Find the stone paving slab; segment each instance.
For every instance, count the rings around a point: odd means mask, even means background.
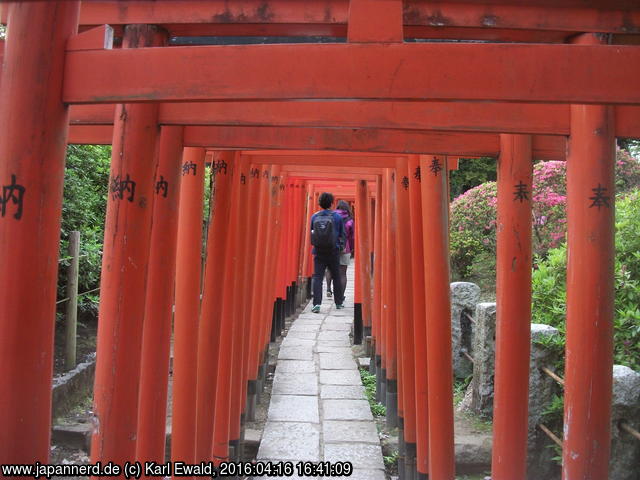
[[[294,331],[290,330],[287,334],[287,338],[297,339],[314,340],[316,339],[317,333],[314,331],[302,331],[298,330]]]
[[[353,321],[353,283],[347,288],[345,304],[350,308],[336,310],[333,298],[323,298],[320,315],[311,313],[311,302],[307,305],[302,314],[290,325],[280,349],[265,429],[257,459],[276,462],[281,461],[350,461],[355,469],[349,480],[385,480],[385,475],[379,438],[355,361],[349,335]],[[354,269],[351,265],[348,275],[352,280]],[[307,478],[296,475],[288,478]]]
[[[327,346],[324,342],[320,345],[316,346],[316,351],[319,353],[324,353],[345,354],[351,355],[352,351],[351,347],[345,346]]]
[[[360,399],[365,398],[365,388],[361,385],[321,385],[320,395],[322,399]]]
[[[351,323],[337,323],[333,324],[330,324],[323,326],[322,331],[339,331],[348,332],[352,329]]]
[[[282,342],[281,347],[308,347],[312,348],[315,344],[315,340],[309,339],[304,339],[291,337],[287,336]]]
[[[332,462],[349,461],[353,464],[354,469],[377,469],[384,470],[384,465],[382,457],[382,453],[380,445],[376,445],[357,443],[339,443],[335,444],[324,444],[324,460]]]
[[[325,443],[336,443],[353,442],[379,444],[379,438],[375,424],[371,421],[347,421],[325,420],[322,425],[323,439]]]
[[[328,316],[323,324],[324,326],[335,324],[348,324],[350,325],[353,321],[353,316]]]
[[[296,322],[289,330],[289,334],[296,332],[317,332],[320,328],[321,323],[306,323],[308,324],[303,323],[299,324]]]
[[[284,422],[268,422],[265,428],[259,449],[257,459],[267,459],[273,461],[287,460],[294,461],[320,461],[320,432],[319,425],[310,423]]]
[[[323,418],[327,420],[368,420],[373,421],[373,417],[367,400],[361,399],[327,399],[321,401],[322,407],[324,414]]]
[[[274,377],[272,393],[278,395],[309,395],[318,396],[318,376],[314,373],[311,374],[303,373],[295,375],[286,375],[278,371],[277,371]]]
[[[346,335],[343,339],[339,340],[318,340],[316,344],[319,347],[323,347],[327,346],[334,347],[351,347],[349,338]]]
[[[281,373],[292,373],[296,374],[309,373],[315,373],[315,361],[289,360],[284,360],[280,359],[277,363],[276,368],[276,372]]]
[[[312,346],[306,346],[302,347],[281,347],[279,353],[278,358],[281,360],[306,360],[310,361],[313,360],[313,353]]]
[[[320,370],[320,381],[321,385],[361,385],[361,378],[359,372],[356,370]]]
[[[319,341],[334,341],[338,340],[338,341],[346,339],[348,340],[348,333],[340,331],[321,331],[317,337]]]
[[[356,369],[356,364],[354,360],[352,354],[347,356],[342,354],[332,353],[319,353],[320,361],[320,368],[324,370],[326,369],[347,370]]]
[[[298,422],[304,422],[319,423],[318,400],[316,396],[286,395],[272,395],[268,413],[267,422],[279,421]]]

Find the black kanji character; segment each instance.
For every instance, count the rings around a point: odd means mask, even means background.
[[[246,185],[246,176],[242,173],[240,177],[240,183],[244,185],[245,183]]]
[[[119,175],[112,178],[110,189],[111,193],[114,200],[119,199],[124,199],[124,193],[127,192],[129,193],[127,200],[133,203],[135,196],[135,192],[136,182],[131,180],[130,179],[129,174],[127,174],[126,178],[121,180]]]
[[[438,174],[442,169],[442,167],[440,162],[438,158],[434,157],[430,165],[430,169],[434,176],[437,176]]]
[[[162,175],[161,175],[159,180],[156,183],[155,190],[156,194],[160,194],[161,190],[163,192],[162,196],[166,198],[168,193],[168,182],[164,179]]]
[[[0,197],[0,216],[5,217],[7,206],[10,201],[17,207],[13,217],[17,220],[21,219],[23,211],[23,207],[24,195],[26,191],[25,187],[16,183],[16,174],[11,174],[11,183],[2,187],[2,197]]]
[[[226,176],[227,172],[227,165],[226,161],[222,160],[219,160],[214,163],[213,168],[213,174],[215,175],[219,173],[224,173]]]
[[[413,176],[417,181],[421,182],[421,167],[418,165],[416,168],[414,173]]]
[[[250,172],[252,178],[259,178],[260,176],[260,170],[256,168],[252,168]]]
[[[609,201],[611,197],[603,194],[607,192],[607,187],[602,187],[599,182],[598,187],[592,189],[595,195],[589,198],[592,202],[589,208],[597,207],[599,211],[601,207],[611,208]]]
[[[407,190],[409,186],[409,180],[407,176],[404,176],[402,179],[401,183],[404,189]]]
[[[523,183],[520,181],[519,183],[514,186],[515,187],[515,191],[513,192],[514,196],[514,201],[518,201],[518,199],[521,203],[525,200],[529,200],[529,192],[527,189],[527,185]]]
[[[196,171],[197,165],[193,162],[184,162],[182,166],[182,175],[188,175],[192,170],[194,176],[196,175]]]

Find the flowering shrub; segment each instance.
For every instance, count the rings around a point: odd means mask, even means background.
[[[640,296],[640,221],[640,190],[636,190],[624,195],[623,193],[616,201],[616,249],[614,282],[615,296],[614,337],[614,363],[625,365],[636,370],[640,369]],[[558,327],[564,339],[566,308],[566,242],[557,247],[549,250],[546,259],[540,258],[532,276],[532,297],[533,301],[532,318],[533,323],[542,323]]]
[[[451,228],[450,237],[452,270],[456,278],[463,279],[485,276],[485,272],[495,272],[497,197],[497,183],[488,182],[469,190],[455,199],[451,205]],[[539,257],[544,258],[549,249],[557,247],[564,241],[566,233],[566,162],[562,161],[537,162],[533,170],[532,241],[533,253]],[[640,186],[640,162],[623,150],[618,150],[616,156],[616,188],[618,193],[623,193]]]

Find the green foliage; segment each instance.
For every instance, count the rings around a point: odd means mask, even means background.
[[[497,206],[497,187],[495,182],[488,182],[469,190],[455,199],[451,204],[450,241],[452,274],[455,279],[475,281],[485,288],[491,288],[495,281],[496,228]],[[532,216],[533,253],[540,259],[544,259],[548,251],[564,242],[566,233],[566,162],[558,161],[538,162],[533,169]],[[616,188],[619,193],[624,193],[640,186],[640,162],[623,149],[616,152]]]
[[[628,366],[635,370],[640,370],[640,237],[640,190],[636,190],[616,200],[616,252],[614,276],[615,300],[614,331],[614,363]],[[549,251],[546,259],[539,259],[532,276],[532,294],[533,304],[532,317],[534,322],[549,324],[559,329],[562,334],[565,330],[566,304],[566,243]]]
[[[399,457],[399,451],[395,451],[388,455],[383,456],[383,460],[386,468],[391,469],[392,469],[397,466],[398,461]]]
[[[461,158],[459,162],[458,170],[451,171],[450,176],[450,191],[451,199],[455,198],[472,188],[483,183],[490,181],[495,181],[497,172],[496,167],[496,159],[491,157],[476,158],[468,159]]]
[[[371,409],[373,415],[377,417],[384,416],[386,415],[386,407],[380,403],[375,400],[376,390],[376,376],[371,374],[366,368],[360,368],[360,374],[363,384],[365,388],[365,393],[369,402]]]
[[[458,406],[463,399],[466,392],[467,388],[470,383],[472,379],[472,374],[464,379],[460,379],[456,378],[454,380],[453,389],[453,393],[454,405]]]
[[[102,251],[111,151],[111,146],[69,145],[67,151],[62,215],[60,257],[68,258],[68,237],[70,232],[76,230],[81,232],[80,246],[79,287],[80,293],[94,289],[99,286],[102,257]],[[97,304],[98,294],[84,296],[79,298],[79,308],[81,312],[94,310]],[[66,273],[67,260],[60,261],[58,286],[60,299],[65,297]]]

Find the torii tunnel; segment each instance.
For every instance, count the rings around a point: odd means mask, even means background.
[[[507,0],[368,0],[104,1],[11,1],[0,5],[8,36],[3,44],[0,101],[0,379],[0,464],[47,463],[50,449],[53,338],[66,143],[112,144],[112,156],[102,269],[91,462],[162,461],[172,314],[175,305],[172,458],[188,462],[225,460],[241,433],[240,418],[264,371],[269,341],[281,331],[283,318],[305,299],[311,270],[308,222],[324,189],[356,204],[356,337],[372,336],[376,361],[389,391],[396,390],[405,443],[416,445],[418,478],[454,480],[454,456],[448,226],[448,171],[459,157],[498,156],[497,343],[492,480],[526,479],[527,412],[531,313],[531,199],[514,200],[515,185],[532,191],[532,160],[567,159],[568,242],[563,480],[606,480],[610,451],[614,238],[614,205],[592,208],[594,191],[613,199],[615,137],[640,137],[640,6],[636,0]],[[200,261],[204,162],[211,162],[215,172],[215,202],[203,272]],[[238,44],[250,37],[265,37],[261,44]]]

